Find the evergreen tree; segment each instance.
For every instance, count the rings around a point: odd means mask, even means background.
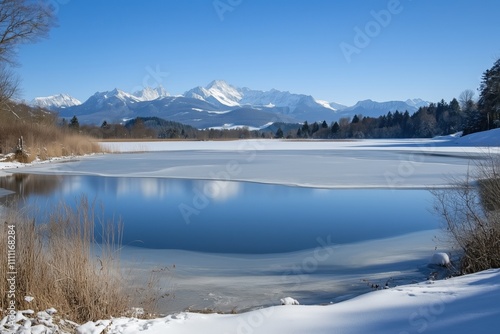
[[[307,137],[306,138],[309,136],[310,132],[309,126],[307,121],[305,121],[302,127],[302,133],[303,137]]]
[[[276,132],[275,137],[278,138],[283,138],[284,136],[283,130],[282,130],[280,126]]]
[[[451,111],[458,113],[461,111],[459,102],[458,101],[456,98],[453,98],[449,105]]]
[[[480,113],[479,117],[480,121],[480,129],[485,130],[500,126],[500,57],[490,69],[486,70],[483,75],[480,87],[480,97],[478,103],[478,108]]]
[[[313,134],[319,130],[319,124],[316,122],[315,121],[312,125],[311,135],[312,134]]]
[[[331,131],[333,135],[339,134],[338,133],[340,129],[340,127],[338,123],[338,122],[334,122],[331,128]]]
[[[398,125],[401,126],[402,124],[403,118],[403,114],[396,110],[393,116],[393,121],[394,125]]]
[[[72,116],[74,117],[70,120],[69,127],[70,128],[76,130],[80,129],[79,128],[79,122],[77,117],[76,116]]]
[[[393,113],[389,111],[387,115],[386,122],[386,126],[388,127],[392,127],[394,125],[393,122],[394,120]]]
[[[321,126],[323,129],[324,129],[328,128],[328,125],[326,121],[324,120]]]
[[[402,135],[404,137],[409,138],[413,136],[413,133],[411,133],[411,118],[409,112],[406,110],[403,115],[403,118],[401,123]]]
[[[379,120],[378,125],[379,123],[378,127],[380,128],[383,128],[387,126],[388,122],[387,121],[387,116],[385,115],[381,115],[383,116],[380,116],[378,120]]]

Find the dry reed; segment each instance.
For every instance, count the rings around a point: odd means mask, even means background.
[[[7,225],[15,225],[17,238],[16,243],[16,309],[42,310],[52,307],[56,308],[61,316],[66,319],[78,322],[102,319],[125,314],[128,309],[128,298],[120,272],[119,251],[121,236],[121,228],[112,222],[105,222],[95,216],[95,205],[82,198],[75,209],[62,203],[50,216],[47,222],[38,224],[25,213],[20,213],[12,208],[2,208],[2,217],[5,222],[0,230],[0,249],[7,249]],[[6,284],[0,284],[0,308],[5,311],[8,305]],[[7,257],[3,255],[0,259],[0,268],[7,268]],[[7,278],[7,271],[1,270],[0,278],[4,283]],[[35,299],[28,303],[24,296],[31,296]]]
[[[36,159],[46,160],[55,157],[81,155],[102,152],[100,146],[90,137],[80,134],[77,129],[71,129],[66,126],[61,126],[57,124],[57,116],[42,110],[35,109],[22,105],[11,104],[0,110],[0,154],[17,153],[16,159],[25,162],[30,162]],[[23,140],[23,151],[19,152],[18,148],[19,140],[22,136]]]

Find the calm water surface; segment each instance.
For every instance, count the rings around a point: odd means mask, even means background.
[[[236,182],[151,178],[114,178],[94,176],[56,176],[17,174],[0,179],[0,187],[14,191],[29,204],[33,204],[42,210],[50,210],[51,206],[61,201],[74,205],[82,195],[104,207],[106,218],[117,220],[121,219],[124,225],[124,244],[150,248],[177,249],[203,252],[261,254],[294,251],[318,247],[317,239],[329,236],[334,243],[347,243],[394,236],[412,232],[438,228],[437,219],[429,211],[433,196],[426,190],[331,190]]]

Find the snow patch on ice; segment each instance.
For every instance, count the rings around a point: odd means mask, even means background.
[[[441,252],[439,253],[434,253],[431,259],[430,264],[442,266],[446,266],[446,265],[450,264],[450,260],[448,254],[446,253]]]
[[[290,297],[286,297],[281,299],[280,300],[281,305],[300,305],[298,301],[297,300]]]

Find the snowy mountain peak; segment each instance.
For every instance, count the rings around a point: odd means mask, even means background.
[[[136,97],[117,88],[116,88],[111,91],[101,92],[97,92],[88,99],[84,104],[89,105],[95,104],[100,106],[107,101],[111,99],[116,99],[123,102],[130,102],[134,103],[140,101],[140,99]]]
[[[240,101],[243,97],[239,89],[228,84],[222,80],[215,80],[210,83],[206,88],[206,89],[210,94],[212,96],[216,99],[221,103],[228,106],[238,106]]]
[[[121,100],[124,101],[131,101],[129,100],[136,101],[141,101],[137,97],[132,94],[126,92],[122,90],[116,88],[112,91],[108,93],[110,94],[108,95],[116,97]]]
[[[235,90],[238,91],[239,89],[227,83],[226,81],[222,80],[215,80],[211,82],[205,87],[208,91],[212,90],[227,91],[227,92]]]
[[[205,87],[197,87],[185,93],[184,96],[201,100],[204,100],[208,102],[222,105],[231,107],[235,107],[240,106],[239,102],[243,97],[242,92],[237,88],[230,85],[222,80],[214,80]]]
[[[413,106],[417,108],[428,106],[430,103],[419,98],[415,98],[413,99],[409,99],[404,102],[408,104],[408,105]]]
[[[142,101],[151,101],[156,100],[156,99],[170,96],[170,95],[161,85],[155,88],[149,87],[147,87],[140,91],[134,92],[132,95],[136,97]]]
[[[54,109],[63,108],[80,105],[82,103],[77,99],[72,97],[66,94],[61,94],[45,97],[38,97],[33,100],[31,104],[40,107],[50,109]]]

